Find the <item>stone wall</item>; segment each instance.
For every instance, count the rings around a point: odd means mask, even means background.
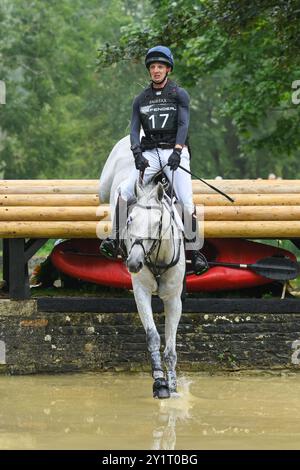
[[[54,313],[38,311],[36,301],[13,301],[0,299],[0,372],[12,374],[98,370],[149,370],[149,366],[144,331],[137,313]],[[298,370],[300,361],[300,314],[240,314],[184,313],[179,326],[177,340],[178,368],[182,370],[204,370],[208,371],[225,370],[262,369],[287,369]],[[154,314],[161,334],[163,334],[164,320],[163,314]]]

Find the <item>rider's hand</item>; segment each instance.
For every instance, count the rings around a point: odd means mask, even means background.
[[[181,158],[181,149],[179,148],[174,148],[173,152],[172,153],[169,157],[168,162],[168,166],[170,166],[170,169],[174,171],[179,167]]]
[[[137,170],[144,171],[149,166],[149,161],[144,157],[143,156],[141,148],[139,145],[136,144],[131,147],[131,148],[135,161],[135,165]]]
[[[149,164],[149,162],[140,152],[135,158],[135,165],[137,170],[144,171],[147,167],[151,166]]]

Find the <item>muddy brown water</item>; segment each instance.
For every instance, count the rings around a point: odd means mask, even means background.
[[[300,449],[300,374],[277,376],[212,376],[197,374],[180,374],[177,397],[161,401],[153,399],[151,395],[152,380],[147,374],[86,373],[80,374],[25,376],[0,376],[0,449],[164,449],[168,450],[203,449]]]

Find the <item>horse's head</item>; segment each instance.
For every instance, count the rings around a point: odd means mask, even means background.
[[[149,184],[143,187],[136,183],[135,190],[137,201],[130,214],[127,221],[127,231],[125,240],[128,256],[126,263],[130,273],[138,273],[143,267],[145,263],[145,259],[154,251],[161,236],[163,212],[163,207],[162,200],[164,192],[163,186],[159,182],[157,185]]]

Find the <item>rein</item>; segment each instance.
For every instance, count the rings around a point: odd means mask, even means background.
[[[136,206],[140,207],[147,210],[156,209],[160,209],[160,219],[159,224],[158,233],[156,238],[149,238],[145,239],[143,238],[137,237],[133,243],[128,254],[128,257],[131,252],[132,248],[136,245],[140,245],[144,252],[145,260],[145,264],[157,280],[169,269],[177,264],[179,260],[181,249],[181,239],[178,240],[178,244],[177,251],[174,241],[174,225],[172,225],[172,220],[175,222],[173,215],[173,210],[170,211],[164,203],[154,206],[137,203]],[[174,246],[172,258],[169,263],[162,263],[158,262],[159,255],[160,253],[162,240],[164,235],[171,225],[172,238]],[[170,222],[163,235],[162,233],[162,227],[163,213],[164,207],[167,209],[170,215]],[[153,240],[151,246],[147,252],[143,244],[144,240]],[[154,261],[150,258],[157,249]]]

